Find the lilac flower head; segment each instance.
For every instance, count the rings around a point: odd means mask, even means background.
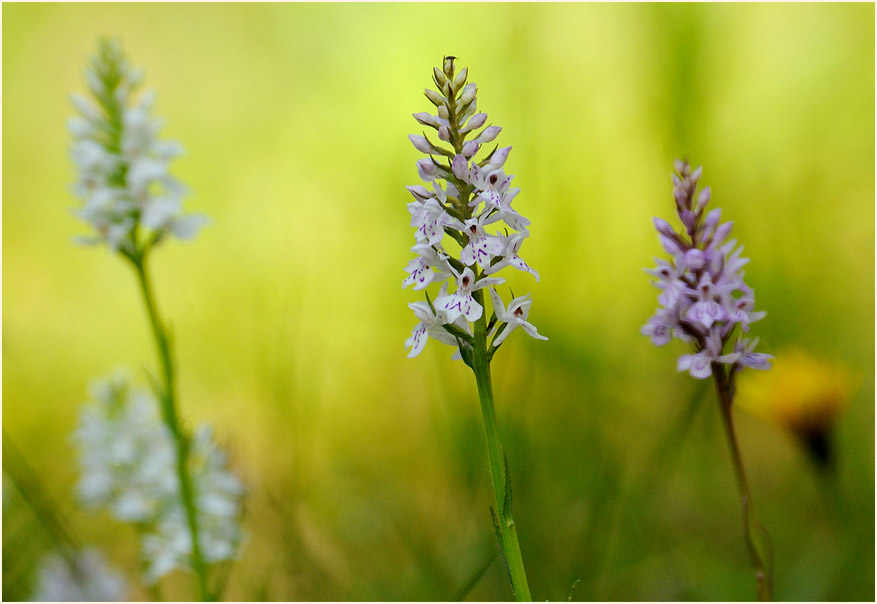
[[[473,332],[470,323],[485,321],[485,335],[493,337],[493,345],[497,347],[514,328],[520,326],[532,337],[544,339],[526,319],[532,302],[528,296],[514,299],[507,310],[495,290],[489,289],[495,311],[488,325],[484,307],[484,289],[505,282],[497,273],[508,266],[539,276],[519,255],[523,240],[529,236],[530,221],[512,208],[512,202],[521,189],[511,186],[512,177],[503,170],[512,147],[491,147],[503,128],[488,123],[488,115],[477,110],[477,86],[469,81],[466,67],[456,73],[454,57],[445,57],[442,67],[433,69],[433,79],[437,90],[427,89],[424,94],[436,109],[436,115],[424,112],[413,114],[414,119],[424,128],[423,133],[409,135],[414,148],[428,156],[416,162],[418,174],[426,184],[407,187],[414,199],[408,206],[416,242],[411,251],[417,255],[404,269],[408,274],[402,286],[426,291],[426,302],[410,304],[419,322],[406,342],[410,357],[419,355],[429,337],[456,347],[464,360]],[[437,297],[431,300],[427,289],[435,285],[441,288]]]
[[[678,362],[678,371],[688,371],[694,378],[703,379],[711,377],[715,363],[729,365],[732,372],[740,371],[744,368],[769,369],[772,355],[754,352],[757,341],[740,337],[736,332],[737,325],[742,332],[748,332],[752,323],[764,317],[766,313],[754,311],[754,291],[744,283],[742,267],[750,260],[741,257],[742,247],[737,247],[735,240],[727,240],[732,227],[732,222],[720,223],[721,210],[705,211],[712,195],[709,187],[696,191],[703,168],[692,169],[686,161],[677,160],[673,177],[676,210],[684,228],[678,232],[667,222],[659,218],[653,219],[662,247],[672,256],[669,261],[657,259],[657,268],[645,270],[657,279],[652,283],[662,291],[657,298],[660,306],[641,330],[656,346],[662,346],[674,338],[694,343],[695,353],[682,355]],[[725,353],[726,346],[730,343],[731,352]]]

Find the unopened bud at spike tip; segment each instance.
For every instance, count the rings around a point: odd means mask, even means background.
[[[468,72],[468,68],[464,67],[456,76],[453,83],[454,90],[459,90],[465,83],[467,78]]]
[[[454,73],[454,62],[457,57],[451,56],[445,56],[443,63],[443,72],[448,78],[452,78]]]

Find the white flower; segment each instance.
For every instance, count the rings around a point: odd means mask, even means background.
[[[450,227],[462,229],[462,223],[448,214],[434,196],[421,203],[415,202],[407,205],[412,215],[411,226],[417,229],[415,236],[417,240],[432,246],[440,243],[445,235],[444,227]]]
[[[413,328],[411,336],[405,341],[405,347],[411,349],[406,357],[411,358],[419,355],[425,347],[427,339],[431,337],[445,344],[457,346],[457,339],[442,326],[448,324],[447,314],[441,311],[435,314],[427,302],[408,303],[413,312],[420,322]],[[457,325],[468,332],[468,324],[458,320]],[[446,283],[441,292],[446,294]]]
[[[467,220],[464,224],[466,233],[469,238],[468,244],[462,249],[460,259],[467,267],[477,262],[480,267],[488,267],[492,258],[502,253],[504,247],[500,238],[486,234],[484,227],[484,222],[487,214],[483,214],[479,217]]]
[[[403,282],[403,289],[413,284],[415,290],[425,289],[435,278],[443,280],[451,276],[451,269],[447,259],[447,255],[427,244],[417,244],[412,249],[418,256],[410,261],[404,270],[410,274]],[[438,269],[437,273],[432,269]]]
[[[502,236],[504,240],[504,250],[502,253],[503,259],[484,270],[484,274],[492,274],[507,266],[511,266],[522,271],[531,273],[535,278],[538,283],[539,277],[538,273],[527,264],[518,254],[520,248],[525,238],[529,235],[525,232],[522,232],[507,236]]]
[[[504,306],[501,298],[494,288],[490,288],[490,294],[497,320],[506,324],[505,328],[494,340],[494,346],[499,346],[510,333],[518,327],[521,327],[527,334],[536,339],[547,340],[548,338],[539,334],[536,327],[527,321],[532,300],[529,294],[525,296],[514,298],[510,303],[507,310]]]
[[[127,585],[122,576],[117,572],[109,568],[103,556],[95,549],[87,548],[73,554],[74,559],[67,559],[58,554],[53,554],[44,559],[37,574],[37,583],[33,599],[37,601],[52,602],[56,601],[73,602],[112,601],[116,602],[126,600]]]
[[[712,374],[711,364],[715,360],[706,349],[696,354],[684,354],[679,357],[677,364],[677,371],[689,371],[691,376],[700,379],[709,378]]]
[[[177,480],[174,471],[175,454],[170,435],[157,416],[156,410],[157,404],[149,394],[132,388],[126,375],[120,373],[108,380],[98,382],[92,386],[93,402],[83,408],[74,438],[79,446],[79,459],[82,471],[78,486],[79,497],[87,507],[107,507],[120,521],[145,522],[155,517],[168,499],[177,496]]]
[[[463,316],[470,321],[475,321],[479,319],[483,312],[482,306],[472,298],[471,293],[486,287],[504,282],[503,278],[483,278],[475,282],[474,274],[471,269],[467,268],[458,277],[458,289],[454,294],[441,296],[436,299],[435,304],[437,311],[444,311],[449,322],[454,322],[458,317]]]
[[[482,158],[476,156],[502,132],[500,126],[486,126],[487,114],[477,112],[477,85],[467,81],[469,71],[465,69],[454,75],[454,57],[445,57],[442,68],[433,69],[433,79],[439,91],[427,89],[424,93],[437,110],[437,116],[427,112],[414,114],[417,123],[436,130],[437,141],[419,133],[409,137],[416,149],[429,156],[416,161],[420,179],[432,184],[432,190],[421,185],[407,186],[415,201],[407,204],[417,243],[412,250],[418,255],[407,264],[403,288],[413,284],[415,290],[425,290],[434,284],[442,285],[434,304],[418,303],[410,305],[420,320],[405,343],[411,357],[420,354],[429,337],[458,347],[453,358],[463,358],[471,365],[475,332],[480,339],[486,330],[474,331],[470,323],[485,320],[480,294],[472,293],[505,280],[492,276],[508,266],[539,276],[519,255],[521,243],[528,235],[529,221],[510,206],[521,189],[511,186],[512,176],[505,173],[503,168],[512,147],[495,148]],[[525,319],[529,308],[529,300],[516,299],[508,314],[510,323],[505,334],[522,325],[541,337]],[[449,294],[446,280],[453,276],[457,282],[456,292]],[[452,255],[459,244],[459,257]]]
[[[176,450],[172,437],[157,415],[157,402],[150,394],[133,389],[125,375],[120,374],[110,379],[96,383],[92,390],[94,402],[84,408],[75,437],[79,444],[82,475],[78,485],[79,496],[88,507],[105,507],[119,520],[138,523],[143,531],[142,552],[148,564],[147,578],[151,583],[175,568],[189,566],[192,553],[190,529],[181,499],[176,464]],[[199,544],[206,562],[232,559],[242,539],[240,522],[243,487],[239,480],[226,469],[227,462],[224,453],[215,445],[209,427],[201,426],[196,429],[187,457],[197,513]]]
[[[209,563],[233,559],[243,538],[240,528],[241,504],[243,486],[237,478],[225,469],[227,463],[224,454],[214,443],[210,427],[201,425],[197,428],[191,443],[189,462],[197,511],[199,544],[204,559]],[[143,538],[143,554],[148,563],[146,579],[150,584],[178,567],[189,567],[192,551],[192,542],[185,511],[179,499],[175,498],[168,505],[153,527]]]

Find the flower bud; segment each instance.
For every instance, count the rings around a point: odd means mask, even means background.
[[[473,102],[468,105],[460,112],[458,112],[458,124],[464,124],[468,119],[474,115],[477,109],[477,101],[473,100]],[[463,132],[468,132],[467,128],[460,131]]]
[[[669,237],[675,237],[676,234],[671,225],[666,221],[658,217],[654,217],[653,220],[655,226],[659,233]]]
[[[71,94],[70,99],[75,108],[87,119],[95,122],[100,121],[101,117],[97,109],[84,97],[78,94]]]
[[[720,219],[721,215],[721,208],[716,208],[707,214],[706,218],[704,223],[706,227],[714,228],[718,223]]]
[[[498,135],[502,128],[498,126],[491,126],[482,131],[481,134],[476,139],[479,143],[483,144],[491,141],[495,139]]]
[[[449,113],[447,107],[444,105],[442,105],[438,107],[438,115],[441,119],[445,119],[445,120],[449,119]]]
[[[660,234],[659,237],[660,242],[666,251],[672,255],[682,254],[682,248],[671,238]]]
[[[438,131],[438,135],[439,139],[445,142],[450,142],[450,132],[448,126],[441,126]]]
[[[461,131],[468,132],[477,129],[484,125],[488,117],[486,113],[479,113],[472,116],[468,123]]]
[[[710,187],[705,187],[698,196],[696,209],[699,212],[706,206],[710,200],[711,196],[711,191]]]
[[[445,75],[437,66],[433,68],[435,82],[438,87],[442,87],[447,81],[447,77]]]
[[[465,106],[469,103],[476,97],[477,87],[475,83],[470,83],[465,86],[462,92],[459,102],[461,106]]]
[[[696,223],[697,219],[697,215],[689,209],[683,209],[679,214],[682,222],[685,227],[690,230],[693,228]]]
[[[729,221],[718,226],[716,229],[713,239],[713,245],[720,245],[726,239],[733,227],[733,222]]]
[[[96,97],[102,97],[105,93],[105,87],[99,76],[93,70],[86,70],[86,77],[89,88]]]
[[[95,131],[89,121],[81,117],[72,117],[67,119],[67,126],[69,131],[74,138],[84,138],[89,136]]]
[[[439,93],[433,90],[429,89],[425,89],[424,93],[427,98],[437,107],[443,105],[445,101],[444,97]]]
[[[490,158],[489,163],[492,169],[501,168],[504,164],[507,159],[512,147],[510,146],[503,148],[497,149]]]
[[[419,113],[412,114],[415,120],[419,122],[420,124],[432,127],[436,127],[434,116],[427,112],[421,112]]]
[[[457,57],[451,56],[445,56],[443,63],[443,71],[445,75],[449,78],[453,76],[454,68],[454,62]]]
[[[433,180],[438,175],[438,168],[430,158],[426,158],[417,161],[418,173],[423,180],[428,182]]]
[[[432,146],[426,137],[421,135],[417,135],[411,134],[409,138],[417,150],[418,150],[424,153],[431,154],[433,150]]]
[[[698,270],[704,266],[705,262],[705,256],[703,252],[695,247],[685,252],[683,260],[686,267],[692,270]]]
[[[467,159],[463,155],[457,154],[452,163],[452,170],[454,175],[461,181],[468,182],[469,174],[469,167]]]
[[[468,68],[464,67],[455,78],[453,83],[453,87],[456,91],[462,88],[466,81],[468,73]]]
[[[463,146],[462,150],[463,154],[466,158],[470,158],[476,154],[480,148],[480,144],[475,140],[471,140],[466,142]]]
[[[420,185],[415,185],[406,187],[408,191],[412,194],[417,201],[424,201],[432,196],[428,189]]]

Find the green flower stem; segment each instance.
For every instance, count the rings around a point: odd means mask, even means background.
[[[511,497],[511,487],[507,483],[506,463],[498,432],[495,413],[489,362],[487,355],[486,320],[483,314],[475,324],[472,363],[472,369],[475,374],[484,421],[490,471],[494,493],[496,508],[498,512],[496,520],[498,535],[515,596],[518,601],[532,601],[520,548],[516,527],[512,514]],[[477,302],[483,306],[483,293],[479,291],[473,294]]]
[[[733,374],[727,373],[722,365],[713,364],[713,375],[719,399],[723,422],[729,446],[742,503],[744,534],[756,576],[758,597],[760,601],[772,601],[772,580],[769,556],[769,538],[766,531],[755,519],[751,494],[735,430],[732,411],[734,394]]]
[[[164,422],[172,434],[177,450],[177,471],[182,499],[192,542],[192,562],[201,602],[211,600],[207,585],[206,567],[201,551],[198,535],[198,522],[192,483],[188,465],[189,439],[181,424],[177,413],[173,362],[170,342],[165,328],[160,320],[151,287],[146,264],[147,254],[143,253],[139,255],[130,257],[135,269],[155,340],[162,374],[162,384],[159,398]]]

